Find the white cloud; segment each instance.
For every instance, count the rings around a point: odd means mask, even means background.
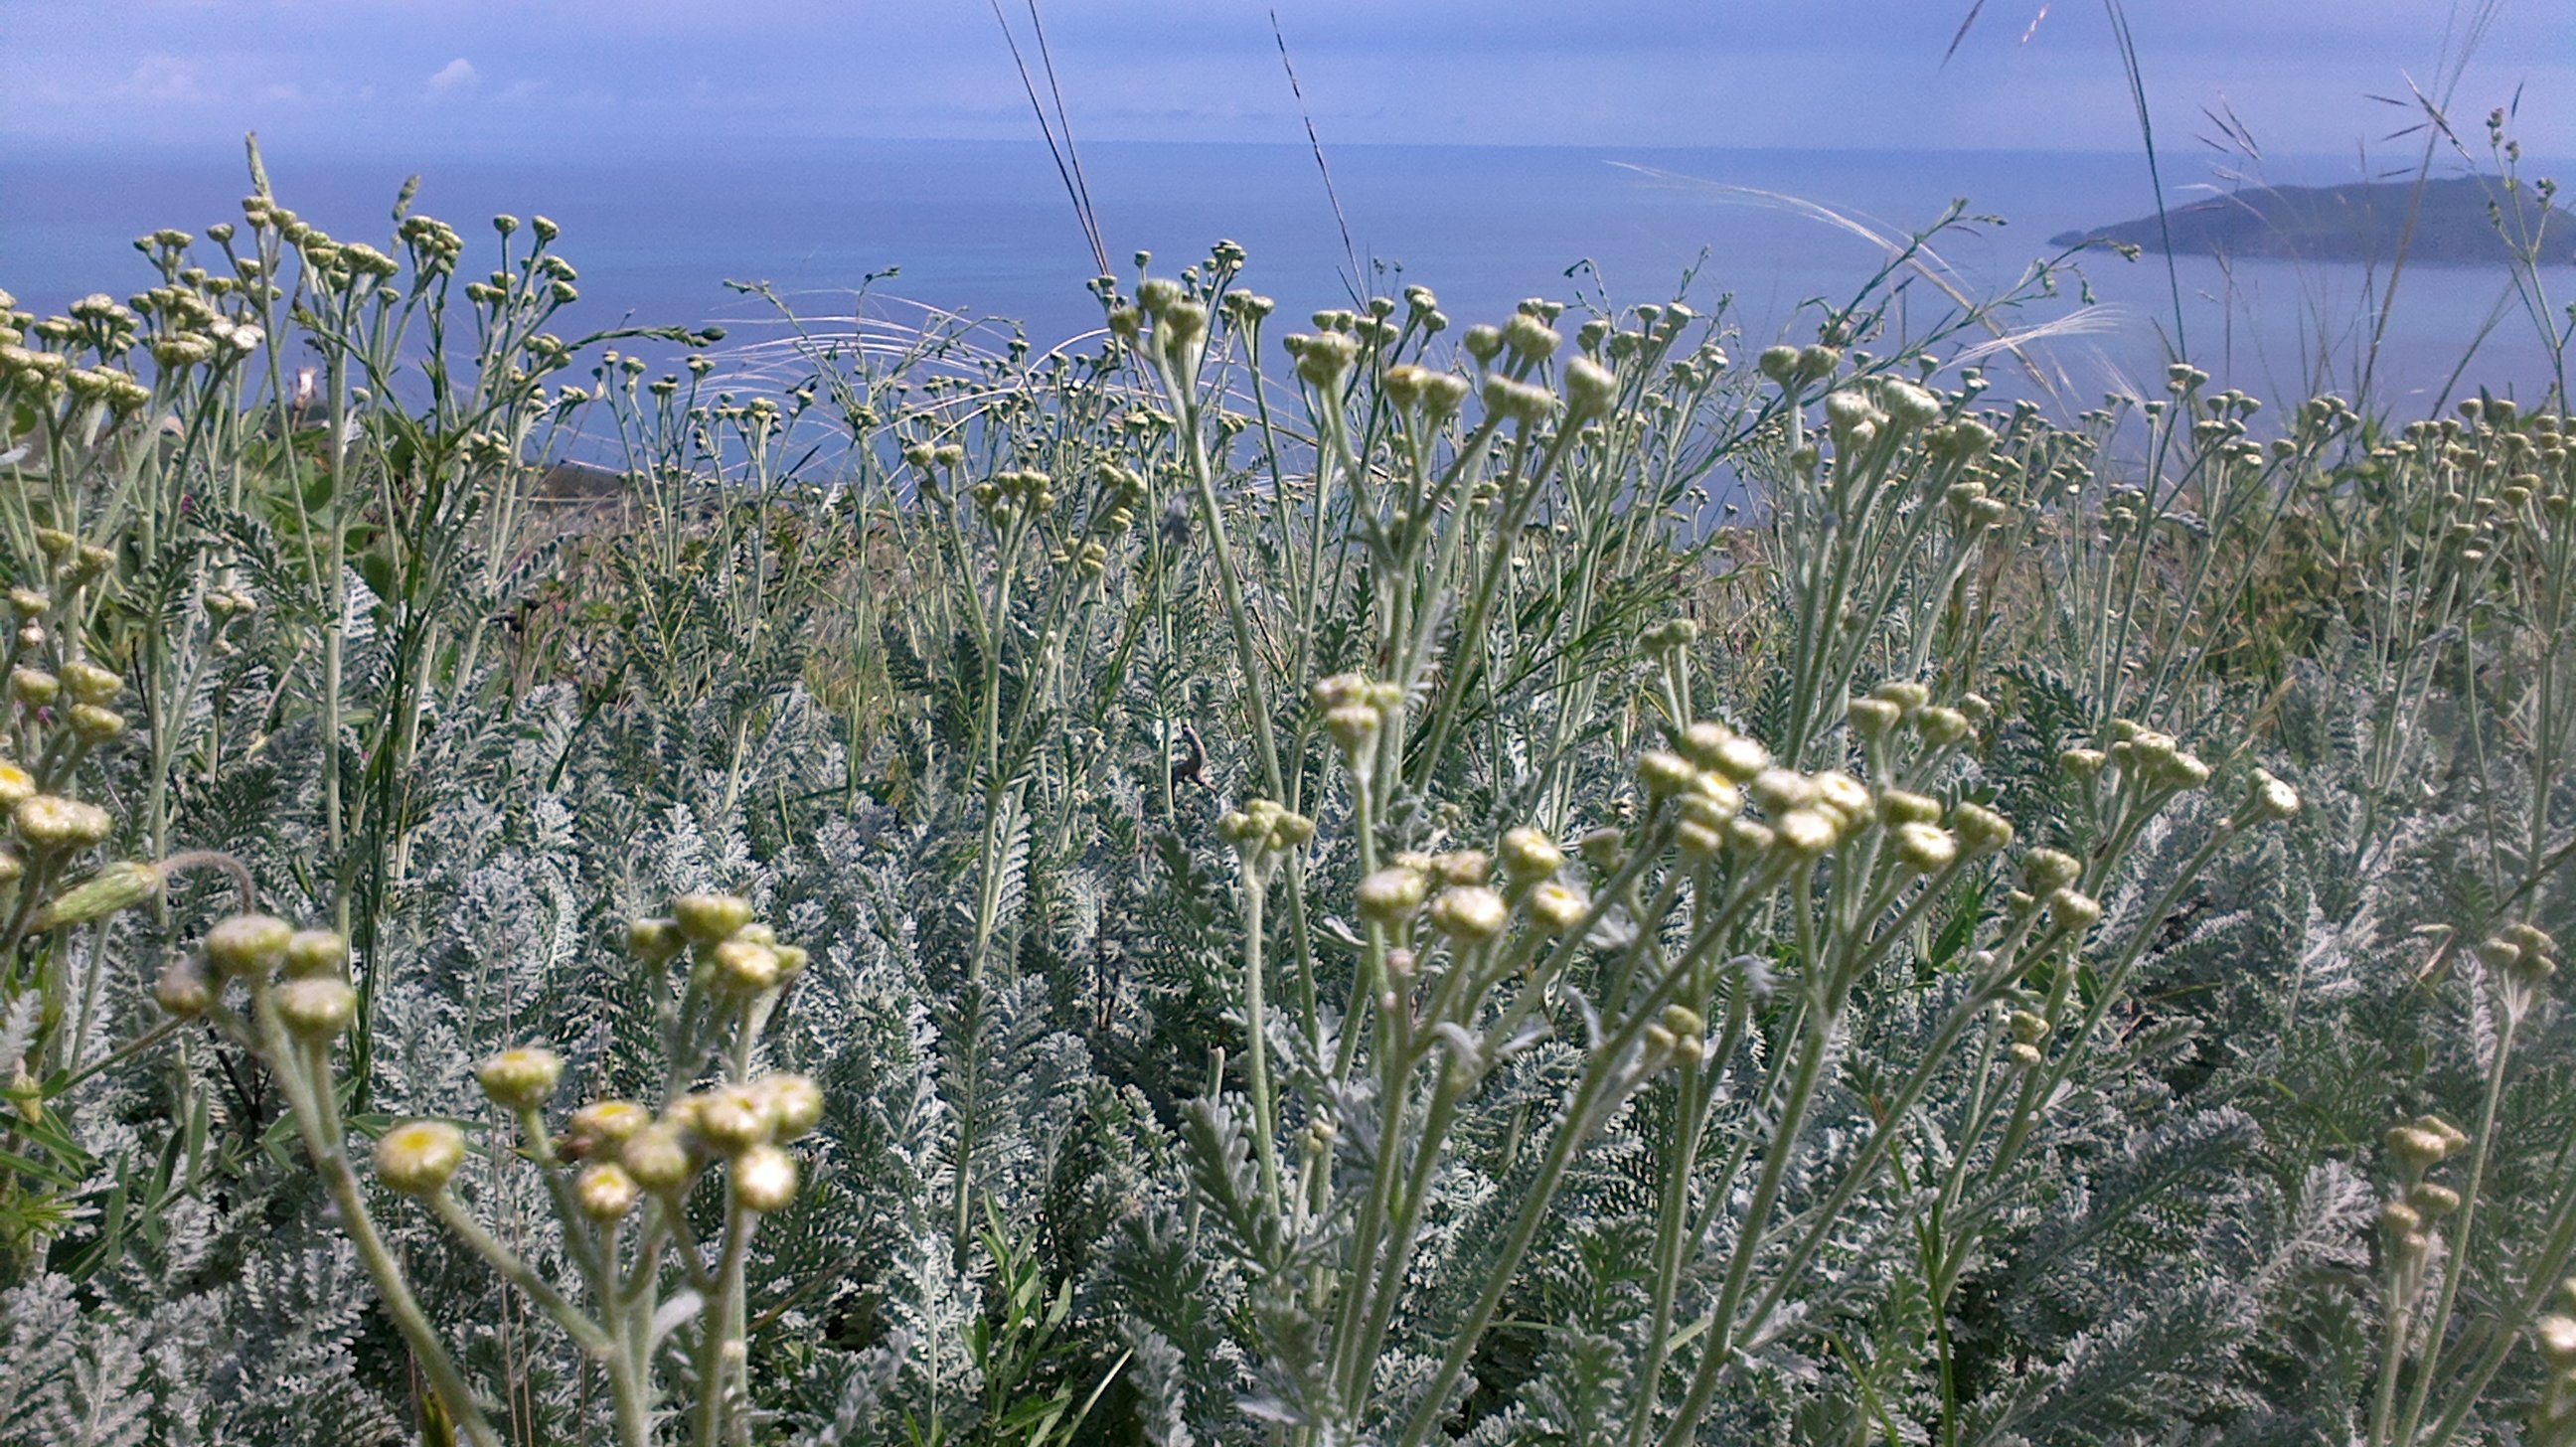
[[[190,102],[204,99],[205,95],[196,67],[189,62],[167,54],[153,54],[145,57],[136,65],[123,86],[124,93],[135,98],[157,102]]]
[[[453,60],[427,79],[426,88],[433,95],[457,94],[473,90],[479,84],[479,75],[474,66],[464,58],[460,57]]]

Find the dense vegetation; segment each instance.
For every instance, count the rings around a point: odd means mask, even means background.
[[[577,280],[550,222],[502,217],[479,245],[402,205],[385,247],[324,236],[258,185],[239,222],[145,238],[153,285],[0,333],[0,567],[10,588],[0,902],[0,1442],[1881,1443],[2563,1443],[2576,1433],[2576,1037],[2554,940],[2576,920],[2576,479],[2562,394],[2416,421],[2331,396],[2269,412],[2190,367],[2093,409],[1988,404],[1977,367],[2051,268],[1989,305],[1952,305],[1911,245],[1790,347],[1746,345],[1723,306],[1535,300],[1493,325],[1453,325],[1426,289],[1287,324],[1225,244],[1190,266],[1098,281],[1105,331],[1053,352],[966,325],[789,324],[756,347],[686,332],[558,338]],[[616,459],[613,490],[567,489],[551,463],[578,439]]]

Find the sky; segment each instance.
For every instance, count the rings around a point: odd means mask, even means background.
[[[0,101],[0,141],[30,156],[233,145],[244,130],[305,151],[499,157],[573,147],[629,157],[707,148],[754,166],[792,162],[800,142],[840,137],[1027,139],[1036,124],[988,0],[0,0],[0,53],[10,57]],[[2137,125],[2104,4],[2093,0],[1686,0],[1275,0],[1277,20],[1314,126],[1327,145],[1399,143],[1868,149],[2137,150]],[[2217,137],[2207,112],[2230,114],[2267,154],[2402,152],[2388,137],[2416,114],[2372,98],[2445,93],[2467,144],[2481,149],[2485,111],[2521,99],[2515,129],[2534,156],[2576,155],[2576,0],[2125,0],[2163,148]],[[1077,140],[1304,141],[1304,120],[1261,0],[1042,0],[1042,17]],[[1001,1],[1034,65],[1028,0]],[[1954,56],[1943,54],[1973,6],[1979,14]]]

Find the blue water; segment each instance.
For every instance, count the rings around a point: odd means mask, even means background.
[[[2136,154],[1689,151],[1351,146],[1328,152],[1339,220],[1309,151],[1299,147],[1125,143],[1086,146],[1081,158],[1114,267],[1128,275],[1140,247],[1172,270],[1229,236],[1252,253],[1245,285],[1278,298],[1286,315],[1349,302],[1355,265],[1364,291],[1393,295],[1412,281],[1431,285],[1459,323],[1502,317],[1518,298],[1604,287],[1619,302],[1667,299],[1695,267],[1688,297],[1705,311],[1731,296],[1748,351],[1779,337],[1811,340],[1817,299],[1847,300],[1883,259],[1873,242],[1745,193],[1753,187],[1844,210],[1891,236],[1929,223],[1954,196],[2011,222],[1948,235],[1935,245],[1969,294],[1993,294],[2052,251],[2047,236],[2152,210],[2144,163]],[[488,257],[492,212],[551,215],[583,280],[573,325],[720,321],[741,341],[763,334],[762,309],[722,286],[726,278],[767,280],[812,315],[845,315],[867,275],[877,311],[903,316],[907,302],[1018,321],[1041,347],[1098,325],[1084,282],[1097,268],[1043,147],[989,142],[799,142],[788,155],[734,148],[613,158],[571,149],[538,161],[270,154],[277,195],[311,222],[348,239],[380,234],[403,175],[421,172],[419,209],[457,223]],[[151,280],[130,241],[155,227],[236,219],[245,176],[236,152],[212,144],[201,152],[0,157],[0,284],[30,309],[53,310],[94,289],[126,294]],[[2183,332],[2193,359],[2225,380],[2275,398],[2350,386],[2367,328],[2367,268],[2345,263],[2179,261]],[[2528,318],[2513,306],[2478,340],[2508,288],[2502,269],[2418,266],[2406,270],[2389,315],[2376,390],[2401,414],[2435,407],[2466,356],[2466,383],[2529,397],[2542,390],[2547,357]],[[2046,300],[2006,319],[2014,327],[2071,318],[2085,329],[2036,348],[2064,395],[2080,406],[2126,381],[2156,386],[2177,326],[2165,261],[2094,254]],[[2264,180],[2316,183],[2353,179],[2348,161],[2273,158]],[[1918,281],[1893,315],[1904,328],[1932,326],[1950,303]],[[2169,195],[2187,200],[2208,168],[2170,162]]]

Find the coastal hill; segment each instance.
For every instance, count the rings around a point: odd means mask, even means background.
[[[2247,188],[2169,210],[2170,249],[2178,254],[2335,261],[2389,261],[2397,255],[2413,209],[2413,235],[2405,253],[2413,262],[2488,264],[2508,261],[2514,253],[2498,230],[2493,207],[2502,205],[2507,234],[2526,235],[2542,228],[2542,260],[2562,264],[2576,258],[2576,213],[2553,207],[2545,214],[2528,184],[2508,195],[2495,178],[2471,176],[2429,181]],[[2166,250],[2169,238],[2154,215],[2118,224],[2058,234],[2051,244],[2069,246],[2091,242],[2132,245],[2148,250]],[[2515,207],[2526,224],[2516,226]]]

